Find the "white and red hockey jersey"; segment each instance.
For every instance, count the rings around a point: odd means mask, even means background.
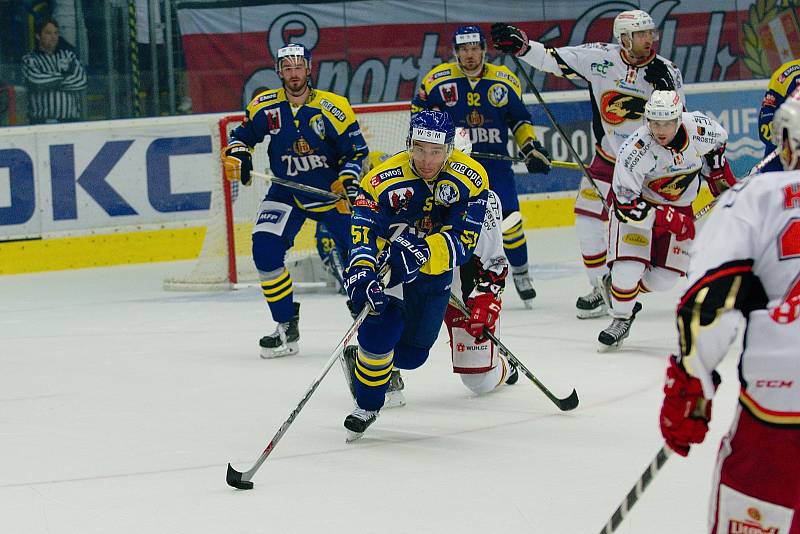
[[[673,141],[666,147],[659,145],[646,125],[639,127],[622,145],[618,154],[618,161],[615,167],[612,185],[614,196],[626,204],[640,196],[650,203],[678,206],[690,206],[700,190],[701,181],[698,175],[710,176],[711,170],[706,154],[722,152],[729,136],[720,124],[699,112],[683,112],[682,123]]]
[[[682,362],[687,371],[701,380],[706,398],[714,395],[711,373],[725,355],[734,339],[741,315],[747,323],[739,368],[741,385],[740,404],[758,419],[771,424],[800,424],[800,286],[800,171],[759,174],[737,185],[723,195],[696,240],[689,273],[689,288],[680,300],[677,319]]]
[[[597,146],[598,155],[610,163],[614,163],[621,144],[638,128],[643,124],[644,106],[654,89],[650,83],[644,80],[645,68],[655,58],[665,62],[675,83],[675,89],[685,104],[685,97],[681,73],[673,63],[656,54],[642,65],[633,65],[627,59],[621,47],[615,44],[595,43],[567,47],[549,48],[536,41],[530,41],[530,50],[520,58],[539,70],[570,78],[583,78],[589,85],[593,115],[593,131]]]

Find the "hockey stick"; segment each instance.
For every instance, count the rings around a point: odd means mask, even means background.
[[[589,174],[587,169],[581,158],[578,155],[567,136],[558,123],[540,94],[538,90],[516,56],[511,55],[512,59],[528,85],[556,130],[560,134],[572,157],[597,193],[606,210],[610,209],[604,196],[596,183]]]
[[[329,371],[344,349],[356,333],[358,329],[370,311],[369,305],[365,305],[339,343],[332,352],[324,367],[312,382],[299,402],[286,419],[272,438],[256,462],[249,470],[242,472],[238,471],[229,463],[227,468],[226,481],[228,485],[238,489],[247,490],[253,488],[252,478],[274,449],[277,444],[289,428]],[[380,270],[382,281],[386,282],[388,274],[388,265],[384,265]]]
[[[562,411],[570,411],[577,407],[579,403],[579,399],[575,388],[568,397],[562,399],[557,397],[528,370],[526,366],[519,361],[514,355],[494,334],[485,329],[484,335],[490,339],[506,356],[512,364],[516,366]],[[456,295],[450,294],[449,303],[467,317],[471,314],[466,307]]]
[[[300,191],[320,196],[332,200],[342,200],[347,198],[334,192],[277,177],[271,174],[263,173],[255,171],[251,171],[251,175],[279,185],[291,188]]]
[[[749,179],[753,175],[759,172],[779,155],[779,149],[777,148],[769,154],[750,169],[746,175],[739,182]],[[721,195],[714,198],[694,215],[694,221],[698,220],[707,214],[717,203]]]
[[[477,152],[473,152],[469,155],[475,158],[484,159],[488,159],[510,161],[517,163],[523,163],[526,161],[522,158],[500,154]],[[553,167],[570,169],[579,170],[580,168],[579,164],[573,162],[552,160],[550,162]]]
[[[615,531],[638,500],[647,487],[669,458],[673,451],[665,443],[628,493],[625,498],[612,515],[609,520],[599,534],[609,534]]]

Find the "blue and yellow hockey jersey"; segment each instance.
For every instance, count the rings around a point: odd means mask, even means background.
[[[402,152],[390,158],[362,178],[359,195],[354,203],[351,228],[352,242],[350,254],[350,265],[363,264],[375,266],[379,250],[398,225],[407,226],[426,241],[431,250],[431,257],[421,268],[421,273],[433,275],[442,274],[464,263],[470,258],[478,240],[485,214],[488,185],[487,173],[478,162],[455,149],[443,169],[430,185],[412,171],[408,152]]]
[[[765,157],[774,151],[776,147],[772,142],[772,122],[776,111],[785,100],[800,84],[800,58],[783,64],[773,73],[763,100],[759,116],[759,137],[765,145]],[[771,163],[764,167],[763,172],[783,170],[779,158],[775,158]]]
[[[351,106],[346,98],[327,91],[312,89],[308,99],[303,105],[293,110],[286,97],[284,88],[262,92],[256,96],[246,108],[246,120],[230,134],[229,142],[240,141],[252,148],[269,136],[270,140],[267,150],[271,172],[278,177],[327,190],[340,175],[349,174],[356,179],[360,178],[362,163],[369,152]],[[336,201],[321,199],[317,196],[288,189],[298,206],[313,211],[326,211],[334,208]]]
[[[474,152],[483,152],[508,155],[507,147],[510,128],[519,147],[529,138],[536,139],[530,115],[521,98],[521,86],[518,78],[508,68],[487,63],[480,78],[468,78],[460,69],[456,62],[440,64],[428,73],[412,102],[412,114],[425,109],[436,109],[450,114],[456,126],[468,129]],[[496,177],[514,177],[510,161],[476,159],[482,164],[492,179]]]

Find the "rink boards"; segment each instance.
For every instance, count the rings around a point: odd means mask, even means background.
[[[194,258],[200,253],[211,197],[211,183],[217,163],[212,161],[209,128],[221,115],[195,115],[189,116],[8,128],[0,130],[0,274],[6,274]],[[764,152],[757,135],[758,112],[767,80],[754,81],[701,84],[687,87],[688,109],[702,111],[721,122],[729,132],[728,157],[736,174],[742,177]],[[574,220],[572,210],[580,172],[555,168],[548,176],[532,176],[520,164],[516,170],[525,229],[571,225]],[[591,110],[586,90],[544,94],[549,106],[584,161],[588,163],[592,151]],[[567,147],[551,127],[546,116],[531,94],[526,96],[538,135],[556,160],[570,160]]]

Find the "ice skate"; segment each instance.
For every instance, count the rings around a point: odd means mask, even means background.
[[[274,333],[270,335],[262,337],[259,342],[261,349],[260,355],[262,359],[269,359],[293,355],[299,352],[298,342],[299,340],[299,313],[300,303],[294,302],[294,317],[288,322],[278,324]]]
[[[533,300],[536,296],[536,292],[532,285],[532,283],[527,270],[513,273],[513,279],[516,290],[525,307],[530,310],[533,306]]]
[[[634,306],[631,317],[626,319],[620,318],[614,318],[609,326],[599,334],[598,339],[600,343],[599,352],[606,352],[616,350],[620,348],[624,339],[628,337],[632,323],[635,319],[636,315],[642,308],[641,304],[637,302]]]
[[[579,297],[576,302],[577,318],[582,319],[587,319],[601,317],[607,314],[608,309],[600,289],[594,287],[591,292],[586,295]]]
[[[400,407],[405,405],[406,401],[403,393],[404,383],[399,370],[393,369],[390,376],[389,386],[385,394],[384,408]],[[352,345],[345,348],[344,353],[344,372],[347,383],[355,404],[356,400],[354,381],[353,383],[357,354],[357,346]]]
[[[361,438],[366,430],[377,418],[380,412],[367,410],[357,407],[352,413],[345,418],[344,425],[347,430],[347,434],[346,442],[349,443]]]

